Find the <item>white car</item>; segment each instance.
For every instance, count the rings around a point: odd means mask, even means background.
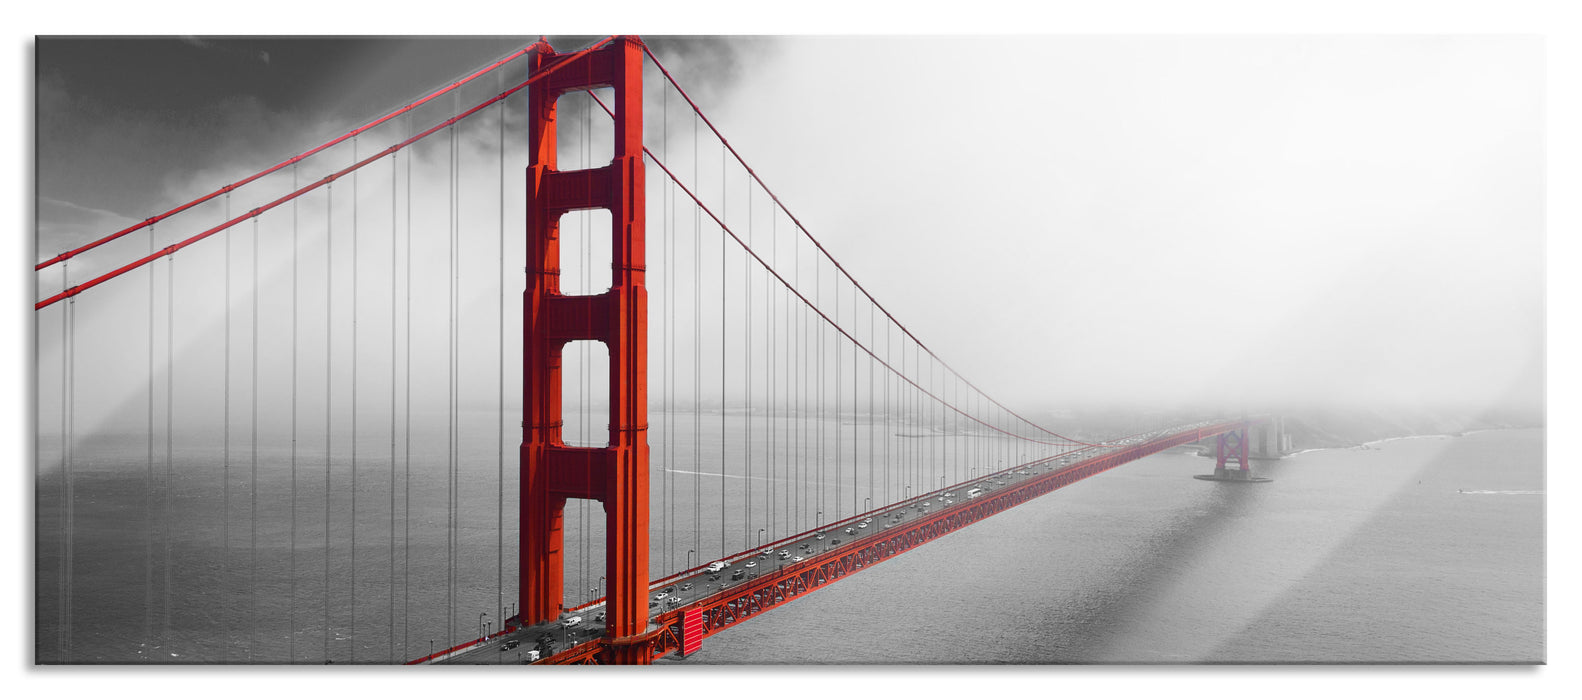
[[[580,624],[583,618],[579,617],[571,617],[562,622],[563,627],[569,628],[574,627]]]
[[[721,561],[717,561],[710,564],[706,567],[706,570],[711,573],[717,573],[723,570],[727,565]]]

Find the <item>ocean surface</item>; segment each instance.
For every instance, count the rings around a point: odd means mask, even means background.
[[[1179,449],[1138,461],[997,515],[711,638],[682,664],[1420,663],[1453,662],[1530,663],[1544,661],[1544,432],[1508,430],[1384,441],[1360,448],[1311,451],[1256,465],[1271,483],[1225,484],[1191,479],[1212,469],[1212,460]],[[146,436],[91,437],[74,444],[69,493],[61,476],[59,446],[40,437],[35,570],[36,663],[391,663],[417,657],[496,628],[515,596],[516,480],[493,439],[462,439],[455,471],[448,470],[444,436],[418,436],[410,469],[386,437],[360,440],[355,473],[345,439],[299,442],[294,495],[290,453],[272,438],[256,460],[235,442],[228,469],[220,445],[178,437],[167,467],[161,439],[150,456]],[[812,461],[815,440],[747,470],[743,452],[721,443],[741,417],[653,415],[653,575],[754,546],[759,526],[767,541],[876,503],[963,477],[976,461],[1022,456],[1011,446],[847,419],[827,422],[820,443],[847,456],[820,489],[794,488],[795,469]],[[568,606],[596,596],[601,589],[600,509],[573,504],[566,512]],[[861,437],[891,434],[872,446],[875,461],[885,445],[914,459],[872,468]],[[473,422],[462,437],[494,435],[495,427]],[[704,512],[727,513],[721,532]]]

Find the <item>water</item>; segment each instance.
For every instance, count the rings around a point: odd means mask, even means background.
[[[1517,430],[1387,441],[1362,449],[1312,451],[1257,467],[1276,481],[1265,484],[1223,484],[1189,479],[1211,468],[1210,460],[1178,452],[1158,455],[1104,474],[966,528],[707,640],[687,664],[843,663],[1012,664],[1047,663],[1536,662],[1544,660],[1544,487],[1542,430]]]
[[[160,430],[150,458],[147,436],[90,434],[75,439],[70,498],[64,496],[58,437],[40,436],[35,572],[35,658],[43,663],[398,663],[477,638],[515,609],[518,531],[516,445],[497,447],[494,417],[481,412],[462,415],[454,481],[447,465],[450,440],[444,418],[414,417],[410,475],[405,464],[406,439],[398,439],[393,461],[389,434],[378,421],[359,433],[356,469],[352,468],[350,435],[337,432],[326,446],[322,431],[306,426],[298,436],[295,496],[288,435],[262,434],[255,480],[248,432],[233,430],[228,474],[219,430],[176,432],[168,475]],[[888,423],[859,415],[752,416],[705,411],[651,414],[650,574],[656,578],[900,499],[967,478],[976,465],[1036,456],[1005,438],[974,434],[947,422],[934,427],[893,417]],[[604,512],[596,502],[571,501],[565,511],[564,605],[574,608],[602,594]]]
[[[1528,430],[1390,441],[1362,449],[1313,451],[1259,466],[1272,484],[1223,484],[1192,480],[1213,462],[1181,451],[1162,454],[1119,468],[962,530],[710,639],[684,664],[801,663],[1533,662],[1544,658],[1543,432]],[[356,584],[350,553],[350,465],[339,439],[330,471],[331,497],[324,498],[323,445],[303,444],[297,505],[292,516],[288,463],[277,449],[260,454],[258,543],[252,546],[250,461],[232,458],[228,520],[213,445],[179,448],[167,490],[160,458],[150,479],[140,439],[83,440],[74,463],[71,568],[61,567],[63,523],[59,475],[47,469],[38,482],[35,654],[38,662],[109,663],[390,663],[470,638],[515,596],[514,455],[507,450],[503,508],[494,440],[465,440],[455,492],[444,476],[444,438],[418,440],[411,477],[397,469],[393,505],[388,440],[359,443]],[[689,416],[654,416],[653,574],[744,547],[758,525],[785,531],[820,508],[819,493],[771,491],[787,474],[769,474],[762,459],[747,479],[736,447],[713,448],[736,418],[704,415],[698,458],[680,437],[669,473],[659,439],[667,419],[682,438],[693,432]],[[578,555],[585,528],[597,540],[599,509],[567,510],[567,603],[578,604],[603,570],[597,545]],[[871,472],[849,442],[843,479],[857,478],[856,488],[827,485],[822,507],[849,515],[857,498],[885,499],[885,471]],[[888,476],[894,498],[939,478],[916,460]],[[952,438],[896,438],[885,440],[894,450],[944,459]],[[695,487],[699,506],[716,509],[724,494],[727,533],[691,531]],[[951,476],[971,462],[960,451],[938,468]],[[861,437],[861,423],[828,421]],[[493,426],[468,424],[471,434],[493,435]],[[723,455],[733,479],[715,477]],[[40,465],[52,460],[47,439],[40,447]],[[451,514],[456,518],[456,544],[446,537]],[[455,556],[455,582],[444,564]]]

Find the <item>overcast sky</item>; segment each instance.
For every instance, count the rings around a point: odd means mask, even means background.
[[[1536,37],[1380,36],[1151,36],[718,38],[650,41],[735,147],[847,269],[939,355],[993,395],[1038,408],[1113,401],[1136,405],[1350,403],[1537,405],[1544,387],[1544,216],[1543,45]],[[532,40],[519,37],[458,40],[39,40],[37,53],[39,259],[319,144]],[[550,37],[558,47],[576,48],[592,38]]]

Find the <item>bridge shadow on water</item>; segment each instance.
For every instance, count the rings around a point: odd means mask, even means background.
[[[1141,653],[1127,637],[1142,639],[1152,636],[1148,621],[1182,579],[1188,567],[1222,545],[1237,529],[1253,522],[1270,483],[1200,482],[1208,491],[1141,536],[1127,543],[1124,564],[1104,572],[1100,581],[1084,578],[1083,585],[1099,584],[1083,590],[1078,599],[1057,618],[1044,619],[1044,623],[1062,628],[1039,653],[1048,657],[1038,663],[1175,663],[1180,650],[1157,648]],[[1255,459],[1254,472],[1278,480],[1280,462]],[[1202,591],[1207,605],[1212,591]],[[1212,469],[1212,462],[1202,461],[1203,466]],[[1173,478],[1188,479],[1191,475],[1183,474]]]

